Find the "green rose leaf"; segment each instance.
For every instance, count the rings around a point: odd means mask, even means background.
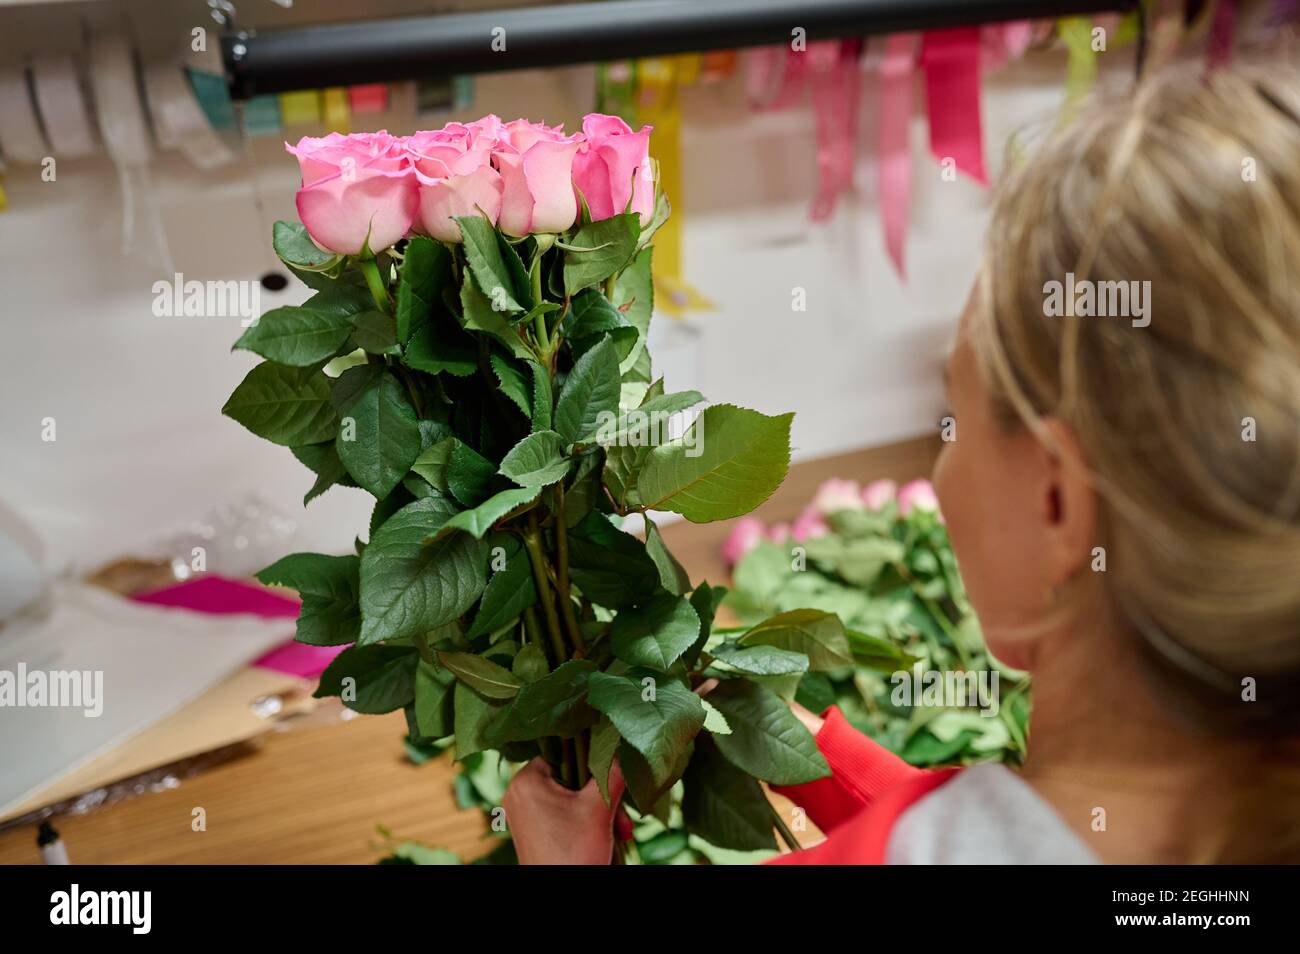
[[[617,658],[632,665],[666,671],[694,642],[699,635],[700,620],[687,598],[663,593],[640,607],[620,610],[611,625],[611,647]]]
[[[635,251],[640,231],[640,221],[638,213],[623,213],[600,221],[582,225],[567,243],[568,247],[564,252],[563,280],[566,295],[574,295],[584,288],[600,284],[628,263]]]
[[[593,511],[572,529],[569,535],[571,581],[589,598],[602,606],[619,608],[643,602],[653,594],[658,586],[659,572],[640,541],[631,535],[618,530],[602,514]]]
[[[466,534],[453,534],[428,545],[423,541],[454,515],[454,507],[443,497],[428,497],[407,505],[383,524],[362,554],[360,572],[360,602],[363,620],[359,643],[423,634],[457,618],[478,599],[486,584],[486,544]]]
[[[684,775],[685,790],[682,805],[684,823],[689,831],[718,847],[742,851],[775,849],[771,812],[761,784],[726,760],[706,733],[697,738],[695,751]]]
[[[807,656],[810,670],[822,671],[852,664],[854,660],[842,623],[836,615],[813,609],[799,609],[777,615],[753,627],[739,638],[738,642],[741,647],[770,646]]]
[[[415,675],[419,657],[414,648],[402,646],[354,646],[340,652],[322,674],[314,698],[339,696],[347,707],[365,714],[381,714],[403,708],[415,699]]]
[[[338,263],[341,257],[336,254],[322,250],[312,240],[301,222],[281,220],[273,224],[273,248],[279,258],[287,265],[296,270],[305,271],[322,271]]]
[[[466,281],[461,286],[460,293],[461,311],[460,320],[463,328],[467,331],[484,333],[501,343],[513,357],[527,361],[536,357],[517,329],[507,318],[505,313],[493,308],[493,302],[482,292],[475,281]]]
[[[233,419],[258,436],[277,444],[290,447],[324,442],[334,438],[338,420],[330,399],[330,384],[324,374],[306,369],[298,369],[267,361],[252,369],[223,406],[222,413]]]
[[[612,342],[607,337],[587,351],[578,359],[565,382],[556,404],[554,415],[554,429],[567,444],[587,441],[595,434],[600,424],[617,414],[621,392],[621,381],[616,353]]]
[[[299,461],[316,475],[317,479],[304,497],[304,506],[333,486],[357,487],[356,483],[348,474],[336,450],[335,442],[331,440],[326,442],[298,446],[291,448],[291,452]]]
[[[453,702],[455,681],[450,672],[424,660],[420,660],[416,673],[415,686],[415,718],[420,735],[427,738],[438,739],[448,736],[454,731],[454,713]]]
[[[682,595],[690,591],[692,587],[687,573],[665,544],[658,528],[648,515],[643,515],[646,533],[645,544],[647,553],[659,569],[661,584],[665,590],[674,595]]]
[[[472,625],[465,635],[471,639],[491,633],[515,619],[524,609],[538,600],[530,562],[519,541],[513,538],[506,546],[505,567],[494,574],[488,582]]]
[[[724,643],[709,650],[714,657],[737,671],[757,675],[782,675],[807,672],[809,667],[808,657],[800,653],[765,645],[742,647],[732,643]]]
[[[423,236],[412,236],[407,244],[399,274],[395,311],[397,337],[401,344],[407,345],[432,317],[435,305],[440,299],[442,290],[452,279],[452,264],[450,252],[443,244]]]
[[[465,259],[480,289],[497,311],[521,312],[527,310],[520,298],[526,300],[526,290],[519,289],[516,285],[517,273],[509,268],[503,256],[496,228],[481,216],[460,216],[454,218],[461,229]]]
[[[751,775],[773,784],[786,785],[800,784],[830,775],[830,768],[812,736],[794,715],[786,702],[770,691],[746,679],[734,679],[721,682],[709,695],[709,702],[722,713],[732,730],[730,734],[713,736],[713,741],[730,762]]]
[[[588,679],[596,668],[590,660],[570,660],[562,664],[552,672],[520,689],[499,736],[501,741],[523,741],[550,736],[570,738],[594,724],[600,716],[586,702]]]
[[[656,780],[668,778],[691,742],[703,725],[705,712],[698,696],[680,682],[647,670],[634,669],[622,676],[596,671],[590,675],[588,697],[590,705],[607,715],[621,737],[645,758]]]
[[[556,432],[547,430],[533,433],[524,438],[509,451],[503,459],[499,472],[522,487],[541,488],[561,480],[568,472],[570,461],[564,454],[565,441]]]
[[[478,506],[457,514],[440,527],[431,540],[435,540],[453,531],[462,531],[480,539],[492,528],[495,523],[505,517],[512,511],[536,500],[542,490],[539,486],[504,490],[494,495]]]
[[[514,403],[527,418],[531,419],[533,413],[532,407],[533,386],[529,372],[517,363],[498,354],[491,354],[489,361],[490,365],[499,383],[502,393]]]
[[[695,523],[726,519],[749,512],[767,499],[783,480],[788,469],[791,414],[772,417],[747,409],[725,404],[711,406],[702,413],[682,439],[651,449],[637,477],[637,492],[645,508],[675,511]]]
[[[609,773],[622,740],[617,730],[607,716],[602,715],[596,726],[592,729],[590,747],[588,757],[588,766],[592,777],[596,779],[597,785],[606,804],[610,804],[609,783]]]
[[[454,692],[454,709],[456,760],[462,761],[479,752],[495,748],[494,727],[507,710],[508,701],[486,697],[461,680],[456,680]]]
[[[396,323],[393,317],[374,309],[357,314],[354,321],[355,327],[351,342],[354,349],[359,348],[371,354],[380,355],[395,355],[400,353],[397,341]]]
[[[359,635],[361,622],[359,606],[359,559],[355,556],[330,556],[312,553],[296,553],[282,558],[255,575],[265,585],[287,586],[297,591],[302,601],[296,631],[296,641],[315,646],[332,646],[356,642]]]
[[[511,671],[483,657],[471,653],[455,652],[438,652],[437,657],[440,663],[483,696],[494,699],[511,699],[518,693],[522,683]]]
[[[336,445],[340,459],[356,482],[380,499],[387,496],[406,474],[421,451],[421,437],[416,413],[410,402],[406,389],[394,375],[387,373],[374,378],[342,409],[339,435]]]
[[[294,367],[309,367],[328,360],[340,352],[354,332],[356,319],[374,306],[365,290],[348,285],[339,285],[311,296],[302,306],[286,306],[270,310],[248,327],[234,345],[235,349],[248,350],[277,363]]]

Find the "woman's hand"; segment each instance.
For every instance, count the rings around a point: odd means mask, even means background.
[[[605,804],[593,777],[580,792],[569,790],[553,779],[548,762],[539,757],[529,762],[510,782],[502,803],[520,864],[581,864],[604,865],[611,863],[613,847],[613,822],[624,787],[624,781],[616,761],[612,767],[609,778],[610,806]]]
[[[825,720],[799,704],[791,700],[789,704],[793,713],[815,739],[823,725]]]

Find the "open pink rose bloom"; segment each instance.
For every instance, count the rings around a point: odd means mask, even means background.
[[[303,181],[296,198],[299,217],[314,242],[324,250],[345,255],[380,252],[414,232],[452,243],[463,240],[455,217],[481,214],[509,236],[564,232],[577,223],[583,201],[593,222],[628,211],[637,213],[644,224],[652,218],[655,200],[654,168],[648,154],[650,125],[634,131],[618,117],[592,113],[584,118],[582,132],[567,134],[555,127],[522,119],[506,122],[494,115],[397,138],[385,132],[305,137],[288,149],[299,161]]]

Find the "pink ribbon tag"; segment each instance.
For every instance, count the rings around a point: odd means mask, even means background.
[[[1230,62],[1235,29],[1236,11],[1236,0],[1219,0],[1215,11],[1207,44],[1206,54],[1208,67],[1212,69],[1225,66]]]
[[[901,279],[906,280],[904,256],[910,205],[912,166],[910,143],[910,127],[913,114],[913,75],[919,37],[914,33],[889,35],[879,70],[877,121],[877,169],[879,201],[887,251]]]
[[[986,72],[996,70],[1010,61],[1019,59],[1028,47],[1033,37],[1033,21],[1024,20],[981,26],[982,67]]]
[[[982,186],[988,185],[984,162],[980,105],[980,30],[977,26],[925,32],[921,49],[921,62],[926,78],[927,108],[929,115],[931,152],[941,162],[951,159],[957,168]]]
[[[809,61],[817,143],[817,159],[819,171],[819,188],[809,215],[813,221],[824,221],[830,217],[839,198],[852,184],[861,85],[858,74],[858,59],[862,50],[862,42],[857,39],[811,43],[806,54]]]

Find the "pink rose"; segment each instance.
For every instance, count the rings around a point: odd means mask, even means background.
[[[653,169],[648,154],[649,135],[653,127],[645,126],[635,133],[620,117],[592,113],[583,118],[584,141],[573,160],[573,182],[585,200],[594,222],[625,212],[631,198],[631,211],[639,213],[642,226],[648,223],[654,212],[655,188]]]
[[[764,536],[764,526],[761,520],[747,516],[736,521],[720,551],[724,561],[733,566],[762,541]]]
[[[803,542],[807,540],[823,536],[831,531],[823,516],[815,507],[809,505],[794,522],[791,532],[793,539],[797,542]]]
[[[882,508],[888,503],[896,498],[898,487],[894,481],[887,479],[880,479],[867,484],[862,491],[862,501],[868,509],[877,510]]]
[[[830,478],[820,485],[813,499],[811,507],[822,514],[827,515],[843,510],[862,510],[864,505],[859,484],[855,481],[846,479]]]
[[[501,211],[503,187],[502,177],[491,165],[492,150],[497,141],[489,131],[501,122],[493,115],[471,124],[448,123],[443,129],[418,132],[407,139],[406,146],[418,185],[418,212],[416,223],[419,230],[444,242],[459,242],[463,239],[454,217],[485,214],[495,226]]]
[[[418,201],[415,180],[401,140],[384,133],[341,135],[334,132],[323,138],[303,137],[295,147],[286,143],[286,149],[298,159],[303,182],[295,197],[299,217],[314,242],[322,248],[339,254],[358,255],[367,244],[371,252],[381,252],[406,236],[414,218]]]
[[[790,523],[782,522],[773,525],[767,529],[765,536],[768,541],[778,544],[783,544],[788,542],[792,537],[792,527]]]
[[[577,218],[578,206],[573,187],[573,162],[582,138],[566,136],[559,129],[519,120],[504,125],[494,158],[504,184],[499,225],[505,233],[516,236],[542,232],[560,232],[568,229]]]
[[[914,510],[921,510],[938,512],[939,508],[938,501],[931,484],[928,480],[918,479],[905,484],[898,492],[898,503],[899,511],[902,516],[907,516]]]

